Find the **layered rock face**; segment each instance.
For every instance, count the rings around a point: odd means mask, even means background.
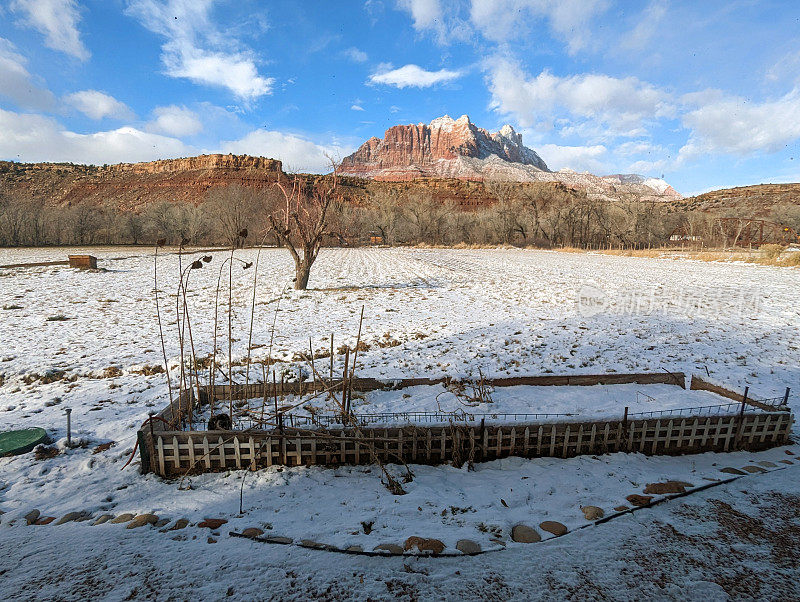
[[[280,161],[263,157],[258,157],[246,155],[220,154],[212,154],[186,158],[162,160],[129,164],[125,163],[106,166],[103,170],[113,172],[125,172],[142,174],[165,173],[198,170],[228,169],[235,170],[251,169],[258,170],[264,170],[278,173],[282,172],[282,165]]]
[[[408,181],[424,178],[452,178],[471,181],[498,180],[520,182],[558,182],[574,190],[583,191],[592,198],[611,200],[635,198],[639,200],[673,201],[683,197],[663,180],[630,174],[599,176],[588,173],[580,173],[567,169],[552,173],[537,152],[523,145],[521,136],[509,124],[492,133],[476,126],[465,115],[456,120],[446,116],[433,120],[430,124],[400,125],[387,129],[383,139],[372,137],[357,150],[343,160],[340,169],[342,174],[382,181]]]
[[[487,160],[494,156],[505,161],[526,165],[541,171],[548,171],[546,164],[535,152],[523,146],[521,136],[506,124],[499,132],[491,133],[472,124],[465,114],[456,121],[447,116],[433,120],[430,124],[398,125],[387,130],[383,139],[373,137],[366,142],[354,153],[343,160],[340,169],[343,174],[389,181],[411,180],[420,177],[459,177],[463,179],[483,179],[468,165],[457,164],[460,158]]]
[[[119,164],[103,166],[46,163],[26,164],[0,161],[0,186],[11,199],[45,203],[51,206],[70,206],[83,203],[100,205],[109,201],[124,210],[138,211],[150,204],[163,201],[199,204],[205,199],[209,190],[230,185],[239,185],[263,190],[273,184],[282,172],[281,162],[273,159],[243,155],[228,155],[216,154],[194,157],[128,164]]]

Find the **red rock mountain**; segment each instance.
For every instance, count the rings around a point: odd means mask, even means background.
[[[354,153],[343,160],[340,170],[344,174],[380,180],[401,181],[424,177],[458,177],[462,179],[481,180],[474,171],[458,160],[462,158],[485,160],[495,157],[504,161],[526,165],[540,171],[549,171],[543,160],[532,150],[523,145],[521,136],[510,126],[506,125],[500,131],[491,133],[474,125],[465,114],[456,121],[446,115],[427,124],[405,125],[394,126],[387,130],[382,140],[376,137],[369,139]]]
[[[466,114],[455,120],[446,115],[425,124],[393,126],[386,131],[383,140],[375,137],[369,139],[354,153],[343,159],[340,168],[342,174],[382,181],[398,182],[432,178],[452,178],[471,181],[498,180],[521,182],[559,182],[572,189],[585,191],[590,197],[611,200],[634,196],[642,200],[672,201],[683,197],[663,180],[630,174],[601,176],[565,169],[555,172],[550,171],[542,158],[533,150],[523,145],[521,136],[510,125],[506,125],[496,132],[490,132],[473,124]]]

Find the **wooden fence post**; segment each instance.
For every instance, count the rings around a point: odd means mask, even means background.
[[[737,420],[737,426],[734,441],[734,449],[738,449],[740,448],[743,431],[745,409],[748,397],[749,387],[745,387],[740,409]]]

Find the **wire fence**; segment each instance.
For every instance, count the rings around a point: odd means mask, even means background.
[[[278,427],[340,427],[350,425],[354,422],[361,427],[385,424],[443,424],[454,423],[461,424],[496,423],[548,421],[555,421],[565,419],[579,419],[594,420],[601,418],[608,420],[623,420],[625,416],[591,415],[580,413],[548,413],[468,412],[464,411],[444,412],[409,411],[405,412],[352,414],[346,421],[341,413],[311,414],[305,415],[288,413],[278,415],[277,421],[274,416],[263,422],[249,417],[238,417],[234,419],[233,430],[260,430]],[[628,412],[627,419],[638,419],[668,417],[707,416],[729,415],[741,411],[742,402],[730,402],[731,403],[648,411]],[[187,430],[206,430],[208,424],[207,420],[199,419],[186,424]],[[769,405],[776,411],[783,411],[783,397],[772,400],[759,400],[762,404]],[[757,413],[767,411],[758,407],[748,406],[748,411]]]
[[[778,397],[753,400],[762,404],[774,407],[776,410],[780,408],[786,407],[786,403],[784,403],[788,401],[788,396],[782,396]]]
[[[628,418],[649,418],[665,416],[709,416],[729,414],[734,413],[741,409],[742,404],[738,402],[730,402],[732,403],[684,408],[659,410],[628,413]]]

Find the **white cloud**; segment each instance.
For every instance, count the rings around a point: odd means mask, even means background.
[[[433,26],[437,21],[441,21],[442,17],[442,8],[439,0],[398,0],[397,4],[399,8],[410,13],[414,22],[414,28],[418,30],[426,29]]]
[[[709,152],[745,155],[760,151],[775,152],[800,138],[800,88],[796,88],[779,99],[758,103],[739,97],[722,98],[716,93],[716,101],[701,104],[681,117],[683,125],[692,131],[689,141],[680,151],[679,158],[685,160]]]
[[[667,12],[666,0],[652,0],[642,13],[638,23],[630,32],[622,36],[620,43],[620,48],[625,51],[635,51],[644,49],[650,41],[657,33]]]
[[[148,130],[178,137],[195,135],[203,130],[203,124],[195,112],[183,106],[170,105],[154,108],[153,113],[155,118],[148,126]]]
[[[25,58],[16,52],[16,49],[12,43],[4,38],[0,38],[0,97],[5,96],[22,108],[49,109],[54,105],[54,97],[50,91],[33,83],[31,75],[27,70],[25,66],[27,62]]]
[[[800,84],[800,50],[787,53],[783,56],[771,67],[767,71],[765,75],[765,79],[770,82],[793,81]]]
[[[0,157],[30,162],[50,161],[101,164],[109,163],[145,161],[197,154],[197,150],[176,139],[142,131],[132,127],[124,127],[108,131],[102,131],[89,134],[79,134],[65,129],[53,119],[35,114],[22,114],[0,109]]]
[[[502,114],[513,115],[521,126],[531,126],[545,119],[563,118],[566,114],[570,119],[562,119],[565,133],[569,133],[604,132],[612,136],[633,136],[642,134],[641,126],[644,120],[674,116],[676,110],[668,93],[634,77],[616,78],[600,74],[583,74],[559,77],[545,70],[535,77],[529,76],[516,64],[504,59],[496,59],[488,63],[488,83],[491,94],[491,107]]]
[[[90,57],[90,53],[81,41],[78,27],[81,17],[75,0],[14,0],[10,5],[15,12],[24,14],[23,23],[35,29],[44,35],[46,46],[84,61]]]
[[[498,42],[505,42],[528,34],[527,19],[546,19],[555,35],[566,42],[569,54],[574,54],[584,48],[591,39],[591,23],[595,17],[606,10],[609,3],[605,0],[472,0],[470,15],[471,21],[486,38]]]
[[[354,62],[361,63],[368,61],[368,57],[367,53],[355,47],[351,47],[343,51],[343,55]]]
[[[249,101],[270,93],[275,79],[259,75],[252,50],[242,48],[240,43],[229,35],[221,34],[215,26],[211,17],[212,0],[169,0],[166,4],[150,0],[131,0],[126,12],[137,19],[148,29],[168,39],[162,47],[162,59],[169,77],[185,78],[199,84],[227,88],[238,98]]]
[[[353,149],[335,144],[319,144],[300,136],[277,131],[255,130],[238,140],[221,142],[221,152],[227,153],[256,155],[282,160],[284,170],[303,172],[325,173],[330,171],[330,163],[326,155],[338,160],[351,153]]]
[[[353,104],[350,108],[354,111],[364,111],[364,108],[361,106],[357,104]]]
[[[105,93],[95,90],[84,90],[67,95],[63,98],[65,102],[92,119],[99,120],[108,117],[119,119],[132,119],[134,115],[130,108],[124,103]]]
[[[462,18],[463,0],[397,0],[397,8],[408,13],[412,19],[414,29],[419,32],[432,32],[437,43],[443,45],[456,41],[469,43],[473,41],[474,31],[469,21]]]
[[[536,150],[551,170],[557,170],[566,168],[581,172],[587,171],[594,173],[603,173],[609,168],[604,160],[609,150],[603,145],[581,146],[561,146],[553,144],[538,145]]]
[[[618,145],[613,151],[618,155],[627,157],[647,154],[651,155],[654,154],[662,155],[666,153],[666,149],[659,145],[652,144],[651,142],[643,140],[636,141],[631,141]]]
[[[441,83],[449,82],[461,77],[462,72],[443,69],[436,71],[428,71],[414,64],[409,64],[393,70],[391,65],[382,65],[377,72],[368,77],[371,84],[385,84],[399,88],[414,87],[429,87]]]

